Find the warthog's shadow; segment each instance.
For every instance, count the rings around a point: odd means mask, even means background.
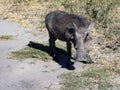
[[[68,67],[70,68],[66,67],[67,59],[66,51],[62,49],[56,47],[58,57],[56,61],[55,62],[59,64],[59,66],[60,64],[62,68],[66,68],[70,70],[74,70],[75,69],[73,65],[75,63],[70,60],[70,67]],[[44,44],[38,43],[32,41],[31,40],[27,46],[37,49],[38,49],[44,52],[49,54],[50,56],[49,51],[50,49],[48,48],[50,47]]]

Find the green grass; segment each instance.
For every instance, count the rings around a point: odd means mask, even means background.
[[[13,38],[13,36],[11,35],[0,35],[0,40],[12,40]]]
[[[37,58],[42,60],[45,61],[50,59],[50,56],[46,53],[45,52],[38,49],[33,48],[29,47],[26,47],[18,51],[12,52],[12,56],[17,58],[18,59],[22,59],[33,58]]]
[[[113,87],[112,78],[113,80],[114,75],[113,75],[107,71],[109,69],[105,68],[90,68],[86,70],[81,73],[77,72],[75,72],[65,73],[60,76],[61,79],[62,77],[62,86],[61,90],[86,90],[84,89],[89,88],[90,90],[94,90],[92,89],[97,85],[98,90],[107,90],[111,87]]]
[[[14,57],[21,60],[29,58],[34,58],[39,59],[43,61],[45,61],[52,60],[51,56],[49,54],[49,47],[47,42],[39,43],[34,42],[30,42],[26,47],[20,50],[12,52],[11,56],[12,54],[12,57]],[[56,46],[60,48],[57,48],[57,52],[59,52],[56,54],[60,54],[58,55],[66,53],[65,52],[65,45],[63,43],[59,42],[58,43],[57,41]]]

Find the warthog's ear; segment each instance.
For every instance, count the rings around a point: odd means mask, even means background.
[[[88,27],[87,31],[90,32],[93,28],[94,30],[95,23],[93,23],[95,22],[91,23]]]

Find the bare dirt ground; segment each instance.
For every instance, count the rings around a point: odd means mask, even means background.
[[[48,36],[43,34],[38,35],[40,36],[35,36],[32,34],[32,30],[28,29],[22,28],[16,23],[11,22],[3,20],[0,20],[0,35],[13,35],[13,39],[11,40],[0,40],[0,90],[59,90],[61,85],[60,84],[60,79],[57,77],[61,74],[65,72],[70,72],[70,71],[64,68],[61,68],[61,66],[52,60],[48,62],[40,61],[41,60],[36,60],[34,64],[30,64],[36,59],[28,59],[20,61],[16,59],[9,58],[11,52],[14,51],[18,50],[25,47],[29,42],[30,41],[35,41],[39,42],[46,41],[48,40]],[[78,63],[78,62],[73,65],[77,68],[74,70],[82,71],[84,66],[82,63]]]

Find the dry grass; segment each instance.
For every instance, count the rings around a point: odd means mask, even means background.
[[[53,6],[55,10],[55,6],[56,8],[59,7],[59,4],[56,2],[50,0],[50,1],[32,0],[28,1],[26,0],[28,2],[23,2],[24,0],[22,1],[22,0],[17,0],[19,1],[20,1],[22,2],[15,2],[16,0],[9,0],[5,1],[7,0],[3,0],[1,1],[0,2],[0,14],[3,19],[7,19],[13,21],[19,22],[23,27],[30,27],[32,28],[33,26],[38,29],[44,29],[45,27],[44,22],[44,18],[47,13],[48,12],[52,10],[53,10]]]

